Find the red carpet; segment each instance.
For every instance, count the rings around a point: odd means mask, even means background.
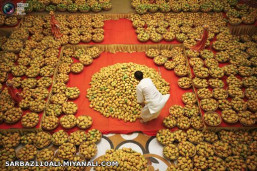
[[[169,107],[175,104],[179,104],[183,105],[181,99],[183,93],[191,90],[185,91],[178,87],[177,82],[178,78],[173,71],[168,71],[163,67],[159,67],[163,78],[170,83],[171,90],[170,93],[171,95],[169,100],[158,118],[146,124],[142,124],[138,121],[131,123],[127,123],[122,120],[115,119],[111,118],[107,118],[90,108],[89,107],[89,102],[86,96],[86,90],[90,87],[89,83],[91,80],[92,75],[100,70],[100,68],[104,67],[118,63],[122,63],[133,62],[139,64],[143,64],[155,69],[158,71],[158,67],[154,64],[152,59],[147,58],[144,53],[119,53],[113,54],[104,52],[99,58],[95,59],[92,65],[84,68],[84,71],[78,75],[70,74],[70,79],[67,85],[71,87],[75,86],[79,88],[81,92],[80,97],[73,101],[78,105],[79,109],[76,115],[77,117],[84,114],[89,115],[93,118],[93,124],[92,128],[99,129],[103,134],[110,133],[128,133],[137,131],[141,131],[149,135],[155,135],[158,130],[164,128],[162,125],[163,118],[168,115]],[[77,130],[77,128],[69,130],[72,131]],[[58,129],[62,128],[59,125]]]
[[[150,135],[154,135],[162,127],[162,123],[163,117],[168,116],[168,108],[173,104],[182,104],[181,100],[181,96],[184,91],[177,86],[177,79],[178,79],[172,71],[168,71],[161,66],[161,72],[163,73],[163,77],[169,82],[171,83],[171,87],[172,93],[170,99],[163,110],[160,117],[155,121],[150,122],[149,124],[143,125],[138,121],[135,123],[127,123],[110,118],[108,119],[104,117],[100,114],[92,109],[89,108],[89,103],[86,97],[86,89],[89,88],[89,84],[92,75],[100,70],[100,68],[120,62],[134,62],[140,64],[144,64],[157,69],[157,67],[152,60],[145,57],[144,53],[135,53],[131,54],[127,53],[116,53],[118,54],[103,53],[99,59],[95,59],[93,65],[86,68],[82,74],[76,75],[70,74],[70,80],[68,86],[77,86],[81,91],[81,95],[79,99],[75,100],[79,107],[79,110],[77,116],[84,114],[92,116],[94,121],[93,128],[96,128],[105,133],[113,132],[118,133],[127,133],[137,131],[142,131]],[[146,43],[142,43],[137,40],[137,36],[130,20],[126,19],[122,19],[118,20],[109,20],[105,21],[104,29],[105,31],[105,36],[104,41],[100,44],[157,44],[150,41]],[[11,125],[4,124],[4,123],[0,125],[0,129],[22,128],[20,121],[15,124]],[[171,42],[161,41],[160,44],[176,44],[180,43],[175,40]],[[39,114],[41,121],[42,114],[43,113]],[[39,129],[39,124],[35,127]],[[97,44],[93,42],[89,44]],[[77,130],[75,128],[70,131]]]
[[[163,67],[161,67],[161,71],[163,78],[171,84],[171,94],[170,98],[158,119],[147,124],[143,125],[138,121],[134,123],[125,123],[124,121],[120,121],[116,119],[106,118],[99,113],[90,108],[89,107],[89,100],[85,97],[87,88],[89,88],[89,84],[92,75],[100,70],[100,68],[117,63],[128,62],[132,62],[140,64],[144,64],[157,70],[157,66],[153,63],[152,59],[147,58],[143,53],[119,53],[115,54],[107,53],[103,53],[100,58],[96,59],[92,65],[85,68],[82,74],[76,75],[70,74],[70,80],[67,86],[76,86],[80,89],[81,93],[80,97],[74,102],[79,106],[79,110],[76,116],[82,115],[84,114],[92,116],[94,122],[92,127],[99,129],[103,133],[127,133],[137,131],[141,131],[149,135],[155,135],[159,129],[163,128],[162,123],[163,118],[168,115],[168,111],[170,106],[176,104],[182,104],[181,97],[185,91],[179,88],[177,84],[178,77],[176,77],[173,71],[168,71]],[[104,29],[105,31],[105,36],[104,41],[100,44],[155,44],[149,40],[147,43],[142,43],[137,40],[137,35],[132,25],[130,20],[126,19],[122,19],[118,20],[111,20],[105,21]],[[22,128],[21,124],[19,121],[17,124],[11,125],[1,124],[1,129],[16,128]],[[159,43],[166,44],[176,44],[180,42],[175,41],[169,42],[163,41]],[[69,131],[75,131],[78,128],[75,128]],[[59,125],[58,129],[62,128]],[[35,127],[38,128],[39,124]],[[89,44],[95,44],[94,42]],[[40,120],[42,115],[40,114]]]
[[[89,83],[92,75],[100,70],[100,68],[120,62],[120,63],[127,62],[132,62],[140,64],[144,64],[150,67],[154,68],[158,71],[158,67],[153,63],[152,59],[145,57],[144,53],[118,53],[114,54],[108,53],[103,53],[99,58],[95,60],[91,66],[85,68],[81,74],[77,75],[70,74],[70,80],[68,84],[69,87],[75,86],[79,88],[81,92],[80,97],[74,102],[79,106],[79,110],[76,116],[82,115],[84,114],[92,116],[94,122],[92,128],[98,129],[104,133],[128,133],[136,131],[141,131],[149,135],[155,135],[158,130],[163,128],[162,123],[163,118],[168,115],[168,110],[171,105],[178,104],[182,105],[181,97],[183,93],[191,90],[183,90],[178,87],[177,83],[178,77],[176,77],[173,71],[168,71],[164,68],[160,67],[163,78],[171,84],[171,94],[170,98],[158,119],[152,121],[147,124],[142,124],[138,121],[133,123],[126,123],[122,121],[115,119],[110,118],[106,118],[99,113],[90,108],[88,100],[85,96],[86,96],[86,91],[89,87]],[[105,36],[104,41],[100,44],[155,44],[149,40],[147,43],[142,43],[137,40],[137,36],[133,27],[130,20],[125,19],[118,20],[111,20],[105,21],[104,29],[105,31]],[[0,127],[2,129],[17,128],[22,128],[21,123],[19,122],[13,125],[1,124]],[[243,126],[239,123],[233,125],[222,122],[221,127],[240,127]],[[180,42],[175,41],[170,42],[162,41],[161,44],[176,44]],[[69,131],[77,130],[75,128]],[[38,124],[36,128],[39,128],[39,124]],[[39,114],[41,119],[42,114]],[[62,128],[59,125],[58,129]],[[94,42],[89,44],[95,44]]]

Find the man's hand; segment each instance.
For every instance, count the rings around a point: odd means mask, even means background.
[[[139,104],[143,107],[148,103],[145,101],[141,103],[137,103]]]
[[[143,107],[145,106],[145,102],[140,103],[138,101],[138,105],[139,104]]]

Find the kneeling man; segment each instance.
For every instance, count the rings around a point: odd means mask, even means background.
[[[164,107],[170,96],[170,94],[162,95],[155,86],[150,78],[143,78],[143,73],[140,71],[136,71],[134,74],[135,78],[139,81],[140,81],[136,88],[137,100],[137,102],[143,106],[142,110],[141,111],[141,118],[143,118],[139,121],[142,123],[147,122],[154,119],[158,117],[163,107]]]

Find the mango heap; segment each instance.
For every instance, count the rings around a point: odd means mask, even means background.
[[[140,117],[141,110],[142,106],[138,105],[136,99],[136,88],[138,81],[134,77],[134,71],[142,71],[144,74],[144,78],[151,78],[153,82],[159,91],[163,94],[169,93],[169,83],[164,80],[155,70],[147,67],[143,65],[139,65],[134,63],[119,63],[114,65],[107,67],[101,69],[100,72],[94,74],[92,78],[90,83],[91,87],[87,91],[87,97],[91,103],[90,107],[107,117],[111,117],[121,119],[127,122],[133,122]]]

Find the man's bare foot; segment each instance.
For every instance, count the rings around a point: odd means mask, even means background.
[[[147,123],[142,120],[144,119],[140,119],[140,123]]]

